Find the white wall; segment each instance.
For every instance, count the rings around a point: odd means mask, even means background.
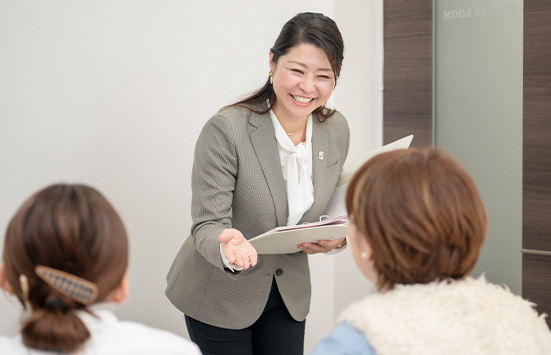
[[[350,125],[351,135],[351,144],[349,158],[353,159],[365,152],[382,145],[383,51],[383,0],[366,1],[358,0],[351,2],[336,2],[335,19],[344,37],[346,49],[343,69],[336,100],[336,106],[347,118]],[[375,292],[375,286],[367,281],[356,267],[349,248],[335,256],[334,275],[334,314],[336,318],[346,306],[370,293]]]
[[[93,185],[106,195],[122,215],[130,234],[131,256],[129,270],[131,282],[130,299],[116,311],[121,318],[135,320],[186,335],[183,317],[164,297],[165,275],[177,250],[190,231],[190,171],[195,140],[205,121],[220,108],[260,86],[268,74],[268,52],[283,24],[296,13],[303,11],[322,12],[336,19],[343,33],[346,49],[344,67],[332,102],[347,116],[352,131],[351,158],[380,144],[380,123],[375,49],[377,2],[320,0],[240,1],[221,0],[194,2],[159,0],[86,0],[2,0],[0,6],[0,243],[9,219],[23,200],[38,189],[55,182],[79,182]],[[347,251],[337,257],[315,256],[311,258],[314,292],[311,313],[307,321],[306,350],[333,327],[335,315],[351,300],[359,298],[371,288],[359,275]],[[8,295],[0,298],[0,334],[5,334],[16,326],[21,307]]]

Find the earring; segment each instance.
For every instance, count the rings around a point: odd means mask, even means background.
[[[269,78],[270,84],[273,84],[273,80],[272,76],[273,74],[271,70],[269,73]]]
[[[362,252],[360,255],[362,259],[367,259],[367,253],[366,252]]]

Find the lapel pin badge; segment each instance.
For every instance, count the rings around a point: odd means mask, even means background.
[[[321,160],[325,159],[324,158],[324,153],[323,151],[319,151],[318,155],[318,159]]]

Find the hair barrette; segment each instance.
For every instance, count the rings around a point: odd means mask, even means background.
[[[72,299],[85,305],[91,304],[96,298],[98,294],[97,286],[94,283],[72,274],[53,268],[41,265],[37,265],[35,268],[35,272],[43,281],[56,290]]]

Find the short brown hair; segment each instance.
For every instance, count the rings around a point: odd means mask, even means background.
[[[98,289],[97,301],[102,302],[121,282],[128,264],[128,244],[126,230],[117,212],[101,193],[89,186],[81,185],[57,184],[42,189],[26,200],[12,218],[6,232],[3,255],[6,277],[14,292],[22,302],[23,298],[19,280],[20,275],[26,275],[29,285],[29,301],[35,311],[24,322],[21,330],[23,341],[28,347],[51,351],[72,352],[78,349],[90,336],[90,332],[74,312],[78,309],[86,309],[86,306],[55,290],[40,279],[34,271],[37,265],[48,266],[77,276],[95,283]],[[67,310],[50,309],[46,304],[53,301],[62,303]]]
[[[346,196],[346,205],[349,216],[372,248],[374,267],[378,275],[378,288],[392,288],[394,284],[426,283],[440,279],[460,279],[466,276],[474,267],[485,238],[486,228],[486,213],[480,196],[469,174],[457,163],[444,153],[428,149],[397,150],[377,155],[362,166],[351,179]]]

